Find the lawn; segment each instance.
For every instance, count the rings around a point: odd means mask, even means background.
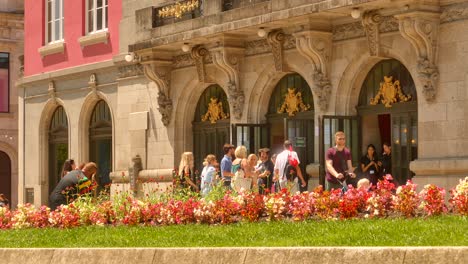
[[[405,219],[363,219],[332,221],[310,221],[296,223],[288,221],[249,223],[241,223],[226,225],[179,225],[146,227],[148,226],[127,226],[109,227],[89,226],[67,229],[59,229],[55,228],[39,229],[4,230],[0,231],[0,247],[29,247],[33,248],[52,247],[198,247],[254,247],[265,246],[269,247],[316,246],[468,246],[468,218],[453,215],[436,217]]]

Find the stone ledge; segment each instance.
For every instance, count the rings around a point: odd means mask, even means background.
[[[410,162],[410,170],[414,172],[416,176],[447,175],[468,175],[468,157],[463,158],[448,158],[426,159],[418,159]]]
[[[108,42],[109,37],[109,33],[106,29],[106,31],[96,32],[90,33],[89,35],[83,36],[78,39],[79,42],[81,47],[84,48],[84,47],[100,43],[104,43],[107,44]]]
[[[0,249],[0,258],[4,264],[15,263],[65,263],[69,264],[78,263],[96,264],[115,263],[138,263],[142,264],[171,263],[267,263],[296,263],[300,262],[309,263],[335,263],[339,264],[348,263],[421,263],[429,264],[434,263],[441,263],[462,264],[468,257],[468,247],[303,247],[247,248],[242,248],[71,248],[49,249]]]
[[[39,48],[38,51],[40,54],[43,59],[46,56],[59,53],[64,53],[65,47],[65,43],[64,41],[60,41],[55,43],[50,43],[46,45]]]

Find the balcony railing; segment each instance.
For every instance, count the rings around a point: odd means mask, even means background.
[[[183,1],[175,2],[172,4],[167,5],[153,8],[153,28],[175,23],[196,18],[203,15],[203,0],[187,0]]]
[[[258,3],[263,2],[270,1],[268,0],[224,0],[223,3],[223,7],[222,11],[226,11],[247,6]]]

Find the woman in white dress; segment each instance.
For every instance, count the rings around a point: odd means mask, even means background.
[[[204,167],[201,174],[201,195],[202,197],[206,197],[216,184],[216,171],[215,167],[217,164],[216,157],[212,154],[210,154],[206,156],[204,163],[203,162]]]

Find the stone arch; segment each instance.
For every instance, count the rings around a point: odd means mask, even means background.
[[[97,91],[96,93],[92,92],[88,93],[83,102],[80,113],[79,117],[78,126],[78,147],[79,145],[78,152],[79,162],[87,162],[89,159],[89,126],[91,118],[95,105],[102,99],[107,105],[109,109],[111,117],[112,127],[112,168],[116,169],[115,168],[115,119],[112,107],[109,100],[105,94],[101,92]]]
[[[68,124],[70,124],[70,117],[67,113],[64,102],[61,99],[57,98],[55,100],[49,99],[46,103],[43,109],[39,123],[39,170],[40,174],[39,179],[39,183],[48,191],[49,162],[48,163],[49,155],[49,127],[52,120],[53,115],[55,111],[59,106],[63,107],[66,114]],[[47,201],[47,191],[43,194],[42,201]],[[68,137],[68,146],[71,147],[70,137]],[[68,127],[68,135],[70,135],[70,125]],[[70,154],[70,148],[69,151]]]
[[[10,201],[10,204],[11,208],[15,208],[18,202],[18,183],[19,185],[18,178],[18,156],[17,151],[14,147],[9,144],[5,142],[0,142],[0,151],[3,152],[9,157],[10,161],[10,167],[11,187],[10,185],[11,190],[10,192],[11,196],[9,197]]]
[[[207,87],[216,84],[220,86],[226,94],[228,94],[225,86],[220,85],[221,81],[210,75],[207,79],[210,80],[214,80],[214,82],[204,83],[199,82],[198,78],[194,78],[184,86],[185,89],[176,97],[177,99],[175,107],[174,117],[182,117],[180,118],[174,118],[175,138],[178,140],[174,147],[175,160],[177,160],[184,151],[193,151],[193,131],[192,123],[195,111],[200,97]],[[230,103],[229,110],[231,114],[233,110]]]
[[[281,79],[288,74],[295,72],[302,76],[304,78],[311,89],[312,94],[314,98],[314,109],[317,114],[320,110],[317,104],[316,96],[312,88],[313,82],[312,75],[307,73],[313,72],[312,65],[307,63],[305,64],[297,63],[299,64],[288,64],[287,67],[291,71],[287,72],[277,72],[275,69],[274,63],[269,63],[259,75],[249,95],[249,100],[247,106],[247,111],[248,115],[247,120],[254,123],[260,123],[265,121],[265,116],[268,111],[269,100],[276,86]]]
[[[358,54],[354,56],[350,63],[346,68],[336,90],[335,111],[336,115],[356,115],[356,107],[358,104],[359,96],[361,87],[370,70],[380,61],[392,58],[398,60],[407,68],[411,75],[415,84],[418,98],[424,98],[421,89],[421,85],[417,76],[416,68],[417,62],[415,56],[407,56],[398,52],[398,49],[392,49],[387,51],[388,57],[372,57],[367,54]],[[418,100],[418,104],[425,100],[421,99]]]

